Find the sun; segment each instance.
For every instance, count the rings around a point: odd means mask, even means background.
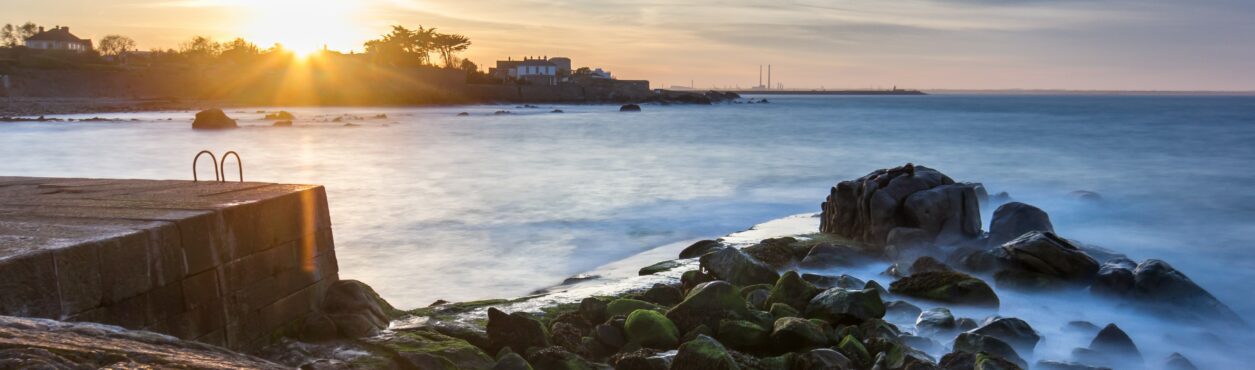
[[[358,1],[344,0],[256,0],[239,4],[246,13],[246,24],[242,26],[245,38],[263,47],[279,44],[299,56],[308,56],[326,47],[334,49],[351,49],[360,44],[357,16],[360,12]]]

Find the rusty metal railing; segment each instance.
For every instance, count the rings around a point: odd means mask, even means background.
[[[226,182],[225,170],[228,157],[232,156],[236,157],[239,180],[239,182],[243,182],[243,166],[242,159],[238,153],[234,151],[227,151],[221,158],[221,162],[210,150],[202,150],[194,157],[193,164],[193,181],[199,182],[197,170],[197,166],[199,159],[202,155],[208,154],[214,167],[213,171],[216,182]]]

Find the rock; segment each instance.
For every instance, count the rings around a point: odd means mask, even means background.
[[[399,311],[384,300],[369,286],[359,281],[353,280],[340,280],[331,284],[325,293],[322,309],[334,323],[343,338],[356,338],[375,335],[381,330],[386,329],[392,319]]]
[[[699,285],[691,290],[686,299],[665,313],[667,317],[684,333],[690,331],[703,324],[708,328],[718,328],[721,320],[727,319],[732,320],[748,319],[752,317],[745,302],[733,285],[723,281],[713,281]]]
[[[736,370],[740,368],[726,349],[717,341],[705,335],[699,335],[694,339],[681,345],[671,365],[671,370]]]
[[[1246,322],[1226,305],[1167,263],[1160,260],[1150,259],[1139,264],[1134,271],[1135,286],[1130,297],[1143,303],[1162,310],[1161,314],[1182,316],[1199,321],[1217,321],[1235,324],[1246,327]]]
[[[716,337],[721,343],[730,348],[743,351],[754,350],[762,348],[767,344],[771,334],[771,331],[753,322],[745,320],[722,320],[719,325]]]
[[[550,327],[551,338],[550,339],[552,344],[566,349],[574,353],[581,354],[587,354],[587,348],[584,346],[582,338],[587,329],[578,327],[574,324],[567,322],[554,322]]]
[[[1101,329],[1094,324],[1087,321],[1069,321],[1063,328],[1064,331],[1082,333],[1091,335],[1097,333]]]
[[[1143,361],[1141,354],[1137,347],[1130,337],[1122,330],[1114,324],[1107,324],[1090,343],[1089,349],[1111,360],[1103,364],[1117,365],[1129,362],[1134,362],[1140,365]]]
[[[678,267],[683,266],[683,264],[677,261],[670,260],[659,262],[654,264],[640,269],[638,273],[639,276],[651,275],[654,274],[671,270]]]
[[[1022,368],[1027,368],[1027,364],[1016,352],[1009,344],[993,337],[971,333],[960,333],[953,343],[953,350],[956,352],[962,352],[975,354],[984,353],[1009,361]]]
[[[662,355],[651,349],[641,349],[635,351],[617,354],[610,359],[610,363],[617,370],[668,370],[671,365],[671,357]]]
[[[921,312],[915,322],[918,333],[923,336],[937,336],[953,332],[958,328],[954,317],[949,309],[941,307],[937,307]]]
[[[801,311],[789,305],[782,303],[774,303],[769,308],[769,312],[772,316],[776,318],[787,317],[801,317]]]
[[[621,106],[619,111],[622,112],[639,112],[642,110],[640,106],[636,104],[627,104]]]
[[[1011,287],[1034,289],[1058,286],[1056,281],[1063,286],[1080,287],[1086,286],[1093,282],[1099,268],[1098,262],[1066,240],[1058,237],[1051,232],[1031,231],[993,250],[992,254],[999,261],[1000,269],[996,277],[1000,286],[1006,284]]]
[[[551,113],[564,113],[564,111],[560,109],[554,109],[549,112]]]
[[[904,321],[915,320],[922,312],[922,308],[905,301],[898,300],[885,303],[886,311],[885,319],[892,321]]]
[[[908,164],[898,168],[878,170],[853,181],[843,181],[833,187],[822,207],[820,232],[840,235],[876,246],[885,246],[890,232],[897,227],[914,227],[922,230],[929,235],[931,240],[946,241],[976,237],[980,235],[980,220],[976,184],[957,184],[951,179],[938,171],[922,166]]]
[[[236,120],[230,118],[220,109],[215,108],[202,111],[197,113],[192,125],[192,129],[223,129],[238,128]]]
[[[1034,206],[1018,202],[1010,202],[1000,206],[995,210],[991,222],[988,242],[990,246],[998,246],[1017,238],[1031,231],[1046,232],[1054,233],[1053,226],[1047,213]]]
[[[1092,285],[1090,287],[1090,292],[1097,296],[1116,298],[1123,298],[1131,292],[1135,286],[1135,279],[1133,271],[1137,267],[1134,262],[1125,258],[1118,258],[1102,265],[1099,270]]]
[[[766,239],[758,243],[742,249],[742,251],[757,260],[762,262],[775,269],[781,269],[795,262],[798,250],[793,245],[798,241],[791,237],[778,238]]]
[[[846,335],[840,340],[835,348],[839,352],[854,363],[855,368],[864,368],[872,364],[874,359],[863,343],[851,335]]]
[[[463,340],[454,338],[430,331],[420,330],[399,332],[381,344],[393,351],[406,363],[419,368],[428,368],[434,364],[445,364],[444,367],[452,369],[471,368],[485,369],[494,366],[495,361],[480,349]]]
[[[456,115],[456,116],[463,117],[471,115],[467,112],[461,112]]]
[[[771,267],[734,248],[726,248],[700,257],[700,264],[703,270],[710,272],[713,276],[736,285],[773,284],[779,279],[779,274]]]
[[[1112,370],[1111,368],[1097,367],[1087,365],[1073,362],[1051,361],[1044,360],[1037,362],[1035,369],[1038,370]]]
[[[765,308],[769,305],[765,304],[770,295],[770,289],[766,288],[757,288],[743,294],[743,297],[752,308]],[[764,285],[755,285],[759,287]]]
[[[340,335],[334,320],[322,313],[315,313],[307,316],[304,320],[299,338],[301,341],[311,343],[323,342],[338,339]]]
[[[1083,190],[1079,190],[1068,193],[1072,198],[1083,201],[1090,202],[1099,202],[1103,201],[1103,197],[1099,194],[1095,192],[1091,191]]]
[[[691,270],[685,272],[681,275],[681,279],[682,288],[685,292],[689,292],[696,286],[703,283],[718,280],[714,277],[699,270]]]
[[[973,319],[969,318],[956,318],[956,326],[959,331],[968,331],[976,328],[980,325]]]
[[[908,261],[934,252],[936,243],[934,239],[935,235],[929,233],[923,229],[911,227],[896,227],[890,231],[886,239],[885,256],[892,261]]]
[[[523,357],[515,353],[511,352],[503,355],[499,358],[491,370],[531,370],[533,369]]]
[[[265,115],[264,119],[269,120],[291,121],[295,119],[295,117],[292,113],[285,111],[281,111],[273,113],[267,114]]]
[[[552,346],[528,353],[527,360],[535,369],[552,370],[593,370],[596,368],[593,364],[573,353],[572,353],[561,347]]]
[[[817,318],[829,321],[835,324],[848,323],[855,324],[873,318],[879,319],[885,315],[885,307],[878,293],[874,290],[852,290],[840,288],[831,288],[817,295],[809,302],[804,312],[807,318]]]
[[[589,297],[581,300],[577,312],[589,322],[592,323],[604,323],[608,317],[607,312],[607,308],[608,304],[606,302],[596,298]]]
[[[291,127],[293,126],[293,122],[289,120],[285,120],[283,121],[278,121],[274,122],[272,126],[275,127]]]
[[[881,297],[890,297],[891,293],[879,283],[874,280],[870,280],[863,285],[862,289],[869,289],[877,291]]]
[[[805,309],[812,298],[823,291],[801,278],[796,271],[787,271],[775,284],[765,302],[768,306],[778,303],[785,304],[799,310]]]
[[[970,331],[971,333],[989,336],[1003,341],[1011,345],[1018,353],[1022,353],[1031,356],[1035,347],[1042,337],[1026,322],[1017,318],[1007,318],[994,316],[989,319],[982,325]]]
[[[682,292],[679,288],[670,285],[662,284],[655,284],[640,296],[642,300],[664,306],[672,306],[683,300],[684,296]]]
[[[609,317],[620,316],[626,316],[636,310],[642,309],[658,311],[665,311],[665,308],[656,304],[640,300],[623,298],[612,300],[607,306],[607,314]]]
[[[502,348],[508,348],[517,353],[526,353],[527,348],[536,347],[550,347],[549,336],[544,326],[538,321],[518,312],[507,314],[491,306],[488,310],[487,335],[494,348],[494,352]]]
[[[943,345],[935,340],[923,336],[907,335],[903,335],[898,338],[903,344],[912,348],[931,353],[940,352],[943,350]]]
[[[1020,365],[1002,358],[985,353],[976,353],[974,361],[974,370],[1021,370],[1027,367],[1026,365]]]
[[[1198,370],[1198,368],[1189,360],[1179,353],[1174,352],[1166,359],[1162,369],[1167,370]]]
[[[595,341],[607,347],[617,351],[625,345],[627,340],[622,330],[614,325],[606,324],[600,324],[595,326],[590,334]]]
[[[925,256],[917,259],[913,262],[909,270],[910,274],[914,274],[926,272],[947,272],[952,270],[944,263],[931,256]]]
[[[799,354],[795,359],[795,365],[790,369],[797,370],[846,370],[855,368],[851,360],[837,351],[826,348],[818,348]]]
[[[799,263],[799,266],[806,269],[820,269],[841,266],[854,266],[866,259],[853,247],[843,245],[827,243],[821,243],[812,247]]]
[[[625,333],[628,340],[643,347],[664,350],[672,349],[678,346],[680,333],[674,324],[662,314],[651,310],[641,309],[632,312],[627,318],[624,328]]]
[[[949,303],[985,307],[999,307],[999,299],[992,289],[983,281],[969,275],[957,272],[927,272],[908,276],[891,284],[889,291],[895,294]]]
[[[687,247],[679,253],[679,258],[683,259],[696,258],[713,251],[720,249],[726,248],[728,247],[716,240],[701,240]]]
[[[795,351],[801,349],[805,349],[821,347],[827,344],[827,337],[823,330],[820,326],[809,320],[793,317],[786,317],[775,320],[770,337],[773,344],[776,348],[787,351]]]

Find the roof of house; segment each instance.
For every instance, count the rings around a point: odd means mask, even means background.
[[[89,42],[89,40],[81,39],[71,34],[68,27],[57,27],[55,28],[38,33],[26,39],[28,41],[52,41],[75,42]]]

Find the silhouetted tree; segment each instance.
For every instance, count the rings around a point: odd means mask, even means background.
[[[446,68],[454,68],[455,53],[467,50],[471,44],[470,40],[465,36],[457,34],[443,34],[435,33],[433,39],[433,47],[442,58]]]
[[[27,22],[17,26],[7,24],[0,28],[0,43],[5,46],[12,47],[23,45],[26,39],[38,33],[38,26],[32,22]]]
[[[237,63],[245,63],[250,62],[258,58],[262,53],[260,49],[254,44],[247,41],[241,38],[237,38],[232,41],[224,44],[221,47],[220,58],[227,61]],[[281,45],[276,47],[281,50]]]
[[[425,28],[421,26],[413,30],[398,25],[393,27],[392,31],[378,39],[365,42],[366,53],[377,63],[396,66],[432,65],[432,53],[441,58],[446,67],[453,68],[457,65],[456,53],[467,49],[470,44],[469,38],[461,35],[437,33],[435,28]]]
[[[128,37],[119,35],[107,35],[102,38],[99,43],[99,50],[103,55],[110,56],[118,56],[130,51],[136,50],[136,42],[132,39]]]
[[[195,36],[190,40],[180,44],[179,52],[183,57],[192,61],[201,62],[207,61],[212,58],[216,57],[221,53],[222,45],[207,37],[201,36]]]

